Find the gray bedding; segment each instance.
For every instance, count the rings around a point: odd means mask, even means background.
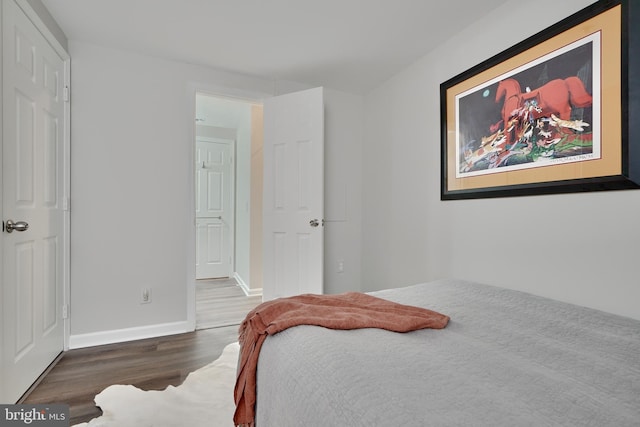
[[[316,426],[320,427],[349,426],[640,426],[640,321],[630,319],[509,290],[456,280],[443,280],[371,294],[401,303],[434,309],[452,318],[444,330],[423,330],[402,334],[373,329],[338,331],[312,326],[298,326],[267,338],[260,353],[257,378],[256,427]]]

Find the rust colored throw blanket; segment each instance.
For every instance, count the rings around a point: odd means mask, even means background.
[[[274,300],[263,303],[250,312],[239,327],[240,360],[234,393],[236,407],[234,422],[236,426],[254,426],[256,392],[256,372],[260,349],[267,336],[298,325],[313,325],[342,330],[365,328],[377,328],[397,332],[405,332],[427,328],[440,329],[445,327],[449,320],[448,316],[423,308],[400,304],[362,293],[350,292],[337,295],[321,295],[307,294]]]

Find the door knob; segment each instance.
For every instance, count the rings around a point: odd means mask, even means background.
[[[27,230],[29,226],[28,222],[23,221],[19,221],[15,222],[11,220],[7,220],[6,222],[5,229],[7,233],[11,233],[15,230],[16,231],[22,232]]]
[[[311,227],[318,227],[320,225],[320,221],[317,219],[311,219],[309,223]],[[322,220],[323,226],[324,224],[324,220]]]

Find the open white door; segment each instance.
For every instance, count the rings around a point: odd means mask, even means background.
[[[264,182],[263,205],[264,254],[263,301],[305,293],[323,293],[323,231],[324,191],[324,108],[322,87],[308,90],[267,99],[264,104]]]
[[[63,296],[66,255],[65,170],[65,130],[66,122],[64,98],[65,66],[63,60],[18,5],[12,0],[2,0],[3,35],[2,58],[2,115],[2,212],[3,216],[2,253],[2,342],[0,403],[15,402],[39,376],[64,348]]]

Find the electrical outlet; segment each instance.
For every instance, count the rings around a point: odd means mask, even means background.
[[[342,260],[338,261],[337,270],[338,273],[343,273],[344,271],[344,262],[345,261]]]
[[[152,299],[152,297],[151,288],[142,288],[141,293],[141,298],[140,303],[142,304],[146,304],[151,303]]]

